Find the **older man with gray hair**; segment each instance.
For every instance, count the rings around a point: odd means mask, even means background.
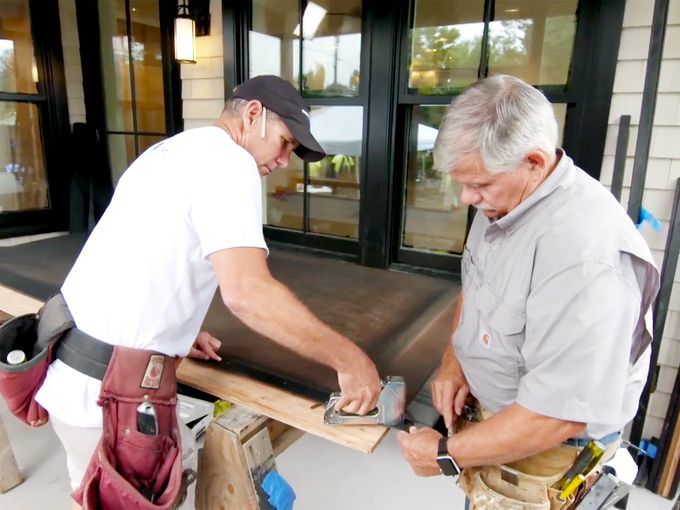
[[[501,75],[478,81],[454,100],[443,118],[434,150],[435,165],[462,185],[462,202],[478,209],[469,234],[462,259],[462,291],[458,298],[451,341],[431,386],[434,406],[440,411],[449,431],[462,411],[469,392],[477,399],[486,418],[447,438],[427,427],[398,435],[405,458],[418,475],[457,474],[458,468],[507,464],[567,444],[583,447],[591,438],[603,445],[618,443],[623,427],[634,417],[649,365],[651,336],[651,305],[658,290],[658,273],[647,245],[616,199],[600,184],[584,172],[557,145],[557,125],[551,105],[541,92],[517,78]]]

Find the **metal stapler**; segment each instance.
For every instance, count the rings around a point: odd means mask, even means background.
[[[326,405],[324,420],[325,424],[361,425],[370,424],[378,424],[390,427],[401,424],[404,420],[406,389],[404,378],[399,376],[389,376],[383,382],[383,387],[376,408],[363,416],[334,409],[341,396],[341,393],[332,393]]]

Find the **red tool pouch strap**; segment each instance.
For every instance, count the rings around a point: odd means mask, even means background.
[[[176,411],[177,397],[174,359],[154,352],[116,346],[102,384],[99,402],[103,409],[103,434],[91,460],[81,485],[73,494],[73,498],[87,510],[135,510],[174,509],[183,491],[181,443]],[[144,401],[153,404],[156,417],[156,434],[148,435],[137,430],[137,409]]]

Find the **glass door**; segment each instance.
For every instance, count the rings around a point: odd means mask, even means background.
[[[264,221],[268,238],[356,254],[359,235],[359,220],[366,94],[361,82],[362,38],[362,0],[317,0],[313,1],[283,0],[275,2],[264,0],[253,0],[249,34],[248,77],[272,73],[288,80],[299,90],[310,106],[312,132],[328,154],[322,161],[306,164],[293,154],[288,167],[265,178]]]
[[[404,160],[401,211],[396,261],[448,270],[456,270],[465,241],[472,210],[460,202],[460,190],[446,172],[441,172],[433,167],[432,151],[442,116],[453,98],[477,79],[496,74],[511,74],[521,78],[542,90],[552,102],[560,130],[560,146],[569,104],[579,99],[569,92],[570,77],[578,16],[579,0],[562,0],[551,2],[531,0],[471,0],[463,2],[442,2],[438,0],[411,0],[410,24],[403,47],[399,108],[405,120],[403,134]]]
[[[99,0],[99,16],[102,81],[105,110],[105,125],[104,134],[107,142],[112,182],[114,186],[127,167],[147,148],[170,135],[167,128],[164,83],[161,22],[159,2],[147,0]]]
[[[28,0],[9,2],[0,2],[0,213],[47,209],[51,205],[45,167],[39,109],[45,102],[44,96],[38,92],[39,78],[34,49]]]

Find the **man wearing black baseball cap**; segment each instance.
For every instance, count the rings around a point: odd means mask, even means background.
[[[278,115],[299,144],[294,151],[301,159],[312,162],[320,160],[326,155],[324,150],[313,136],[310,129],[310,113],[309,108],[295,88],[288,82],[276,76],[270,75],[266,75],[253,78],[238,86],[234,91],[233,98],[259,101],[265,109],[269,109]]]
[[[226,307],[252,329],[304,357],[336,369],[342,397],[336,407],[352,413],[365,414],[376,406],[381,386],[374,362],[354,343],[319,321],[286,287],[272,277],[267,264],[268,249],[262,230],[262,186],[260,177],[288,164],[292,150],[305,161],[317,161],[326,155],[310,131],[309,109],[295,88],[276,76],[261,76],[239,85],[214,125],[184,131],[148,149],[123,174],[108,208],[95,228],[62,286],[61,292],[78,329],[106,344],[151,351],[169,356],[219,360],[220,341],[200,329],[217,287]],[[50,414],[50,418],[66,451],[72,488],[77,489],[102,433],[102,412],[96,401],[102,382],[57,359],[51,366],[36,399]]]
[[[301,159],[311,162],[319,160],[326,156],[325,151],[311,133],[309,108],[295,88],[288,82],[276,76],[266,75],[250,79],[235,88],[232,98],[228,101],[216,124],[227,132],[235,142],[252,155],[263,177],[278,168],[287,166],[291,151],[295,152]]]

